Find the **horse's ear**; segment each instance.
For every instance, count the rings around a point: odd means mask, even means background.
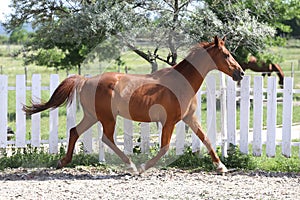
[[[214,40],[215,46],[218,47],[219,45],[219,39],[216,35],[214,38]]]
[[[222,40],[223,40],[224,44],[226,40],[226,36],[224,36]]]

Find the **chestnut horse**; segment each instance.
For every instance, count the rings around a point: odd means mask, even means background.
[[[236,81],[241,80],[244,74],[242,69],[224,45],[226,38],[220,39],[216,36],[211,43],[206,42],[200,43],[193,47],[187,57],[173,67],[163,69],[147,75],[133,75],[111,72],[89,78],[77,75],[66,78],[58,87],[50,98],[48,102],[39,104],[33,103],[29,106],[24,106],[23,110],[29,115],[51,108],[55,108],[65,103],[70,103],[75,91],[79,94],[80,100],[84,114],[84,117],[78,125],[70,130],[70,134],[68,147],[66,155],[58,163],[58,168],[61,168],[71,162],[75,143],[81,134],[98,121],[102,123],[104,133],[102,138],[103,142],[111,148],[127,165],[129,170],[134,173],[140,173],[155,165],[160,158],[168,151],[171,137],[175,124],[182,119],[193,130],[206,146],[214,164],[219,172],[226,172],[227,168],[220,160],[207,137],[203,131],[195,115],[197,104],[195,95],[199,89],[207,73],[213,69],[217,69],[232,77]],[[113,135],[115,128],[117,115],[136,121],[145,122],[161,122],[162,126],[161,147],[157,155],[144,164],[143,163],[138,171],[133,162],[116,146]]]
[[[249,69],[255,72],[261,72],[263,77],[264,76],[266,75],[270,76],[272,72],[276,72],[279,78],[279,80],[278,82],[281,87],[283,87],[283,84],[284,74],[280,65],[272,63],[268,64],[265,62],[264,61],[258,62],[257,61],[256,57],[252,56],[250,56],[249,61],[246,63],[241,63],[241,67],[245,70]]]

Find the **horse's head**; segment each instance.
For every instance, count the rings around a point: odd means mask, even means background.
[[[232,77],[234,81],[239,81],[243,78],[244,72],[242,68],[239,64],[233,57],[229,51],[225,46],[225,40],[226,38],[221,39],[216,36],[215,37],[211,47],[207,49],[207,51],[210,55],[216,65],[217,69]]]

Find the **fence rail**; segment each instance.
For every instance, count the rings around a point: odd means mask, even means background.
[[[254,77],[253,84],[253,88],[251,88],[251,79],[248,75],[242,80],[239,89],[232,78],[221,75],[220,86],[216,85],[218,77],[210,75],[205,79],[206,87],[203,87],[197,94],[198,102],[206,96],[206,116],[203,115],[203,111],[202,104],[199,103],[197,111],[197,116],[200,120],[206,117],[206,124],[207,134],[212,143],[213,147],[221,146],[224,156],[229,143],[240,146],[240,150],[244,153],[250,153],[248,147],[251,142],[252,146],[252,154],[258,156],[262,155],[262,146],[266,143],[266,154],[271,157],[275,156],[276,145],[282,145],[282,154],[288,157],[291,157],[291,146],[298,146],[300,155],[300,142],[292,142],[292,139],[300,139],[300,129],[294,130],[292,125],[293,103],[293,94],[300,94],[300,90],[293,89],[293,78],[287,76],[284,80],[284,89],[277,89],[276,81],[276,77],[268,77],[267,82],[267,88],[263,88],[263,77],[259,76]],[[26,140],[26,117],[22,110],[22,106],[26,101],[26,94],[31,92],[31,98],[36,102],[40,101],[42,90],[48,90],[51,95],[59,84],[59,76],[56,74],[50,74],[50,82],[49,86],[41,86],[41,75],[35,73],[32,77],[32,82],[31,86],[26,86],[25,79],[25,75],[16,75],[16,86],[8,86],[8,76],[0,74],[0,148],[5,148],[8,146],[13,146],[17,148],[24,148],[28,143],[35,147],[39,147],[43,144],[49,144],[49,153],[57,153],[59,144],[68,141],[68,132],[76,123],[76,97],[66,111],[66,137],[62,140],[58,140],[58,127],[60,119],[58,109],[54,109],[49,112],[49,140],[41,140],[41,114],[38,113],[31,116],[30,140]],[[156,132],[151,134],[150,123],[140,123],[139,133],[134,133],[134,125],[132,121],[124,119],[122,128],[124,135],[122,138],[115,136],[118,145],[123,149],[126,154],[132,154],[134,145],[139,145],[143,153],[149,152],[149,147],[155,143],[160,143],[161,124]],[[183,122],[179,122],[176,126],[172,139],[172,145],[176,147],[176,155],[183,154],[186,145],[191,145],[193,151],[200,151],[202,144],[195,134],[187,134],[185,126]],[[95,150],[95,142],[98,150],[100,160],[104,160],[105,145],[98,139],[102,137],[102,126],[98,122],[96,134],[94,129],[90,129],[85,133],[81,139],[84,145],[85,151],[89,153]],[[16,120],[16,127],[14,139],[8,139],[7,134],[8,116],[2,113],[8,113],[8,91],[15,91],[16,105],[15,104]],[[277,108],[277,93],[283,93],[282,103],[283,107],[282,118],[282,128],[279,129],[276,124]],[[253,129],[250,128],[250,108],[253,107]],[[263,126],[264,112],[263,112],[265,106],[267,110],[266,116],[267,122],[266,130]],[[140,142],[134,142],[133,139],[137,134],[140,138]],[[237,130],[237,117],[239,120],[239,130]],[[240,105],[240,113],[237,112],[237,105]],[[220,99],[220,110],[216,105]],[[217,112],[220,117],[217,121]],[[266,103],[263,103],[266,95]],[[219,130],[217,124],[221,124]],[[153,137],[156,138],[153,142]]]

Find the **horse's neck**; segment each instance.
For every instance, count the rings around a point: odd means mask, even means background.
[[[190,83],[190,85],[193,89],[195,93],[198,91],[205,77],[210,70],[210,69],[207,68],[207,66],[203,66],[203,63],[195,62],[196,61],[191,61],[191,59],[185,59],[181,61],[181,62],[174,66],[174,69],[184,76],[186,80]]]

